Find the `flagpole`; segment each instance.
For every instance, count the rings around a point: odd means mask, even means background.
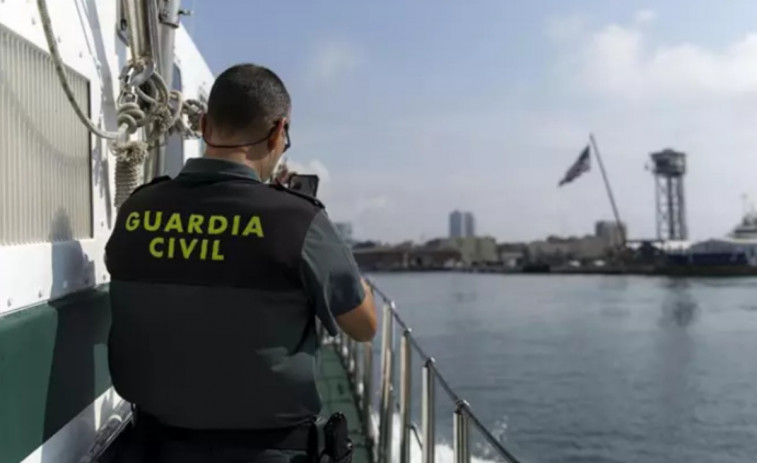
[[[606,189],[621,237],[622,246],[625,247],[626,241],[625,231],[623,227],[610,184],[594,137],[593,134],[590,134],[590,141],[599,165]]]

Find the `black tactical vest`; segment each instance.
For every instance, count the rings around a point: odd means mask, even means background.
[[[107,263],[111,276],[112,327],[109,342],[110,369],[114,387],[121,396],[169,425],[199,429],[267,429],[295,425],[319,413],[321,405],[315,382],[315,355],[317,347],[314,325],[314,311],[303,287],[301,250],[306,233],[321,203],[248,179],[203,177],[180,175],[177,179],[158,182],[136,191],[119,210],[116,224],[106,249]]]

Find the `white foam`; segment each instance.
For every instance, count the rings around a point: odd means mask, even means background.
[[[471,463],[497,463],[503,460],[496,457],[496,452],[487,445],[477,445],[471,449],[473,453],[484,456],[471,456]],[[392,463],[400,463],[399,455],[400,451],[400,417],[398,413],[394,413],[392,427],[392,455],[391,459]],[[437,442],[435,445],[435,461],[439,463],[454,463],[455,461],[453,446],[445,442]],[[422,450],[412,430],[410,436],[410,461],[413,463],[422,463]],[[378,414],[374,413],[373,419],[374,435],[378,435],[377,425],[379,421]],[[499,438],[496,434],[503,433],[507,426],[503,423],[497,427],[497,432],[494,437]],[[471,428],[471,435],[475,432],[475,428]],[[421,430],[419,428],[419,436],[422,440]]]

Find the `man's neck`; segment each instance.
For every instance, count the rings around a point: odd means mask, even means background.
[[[255,171],[258,177],[262,179],[262,160],[251,160],[247,157],[247,153],[241,150],[223,149],[219,150],[208,147],[204,155],[206,158],[223,160],[235,162],[248,166]]]

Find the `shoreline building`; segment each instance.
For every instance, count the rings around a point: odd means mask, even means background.
[[[464,238],[476,236],[475,227],[475,219],[472,213],[456,210],[449,214],[449,238]]]

